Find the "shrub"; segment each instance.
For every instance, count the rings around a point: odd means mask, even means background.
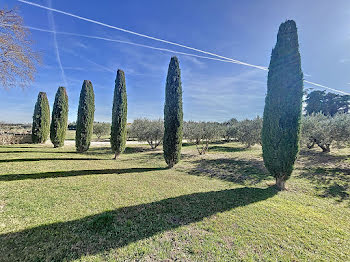
[[[88,80],[84,80],[81,91],[80,96],[78,111],[77,123],[76,132],[76,150],[79,152],[83,152],[88,150],[90,145],[93,129],[94,113],[95,109],[94,100],[94,93],[92,83]]]
[[[100,140],[101,137],[110,134],[111,130],[111,125],[110,123],[106,123],[102,122],[103,123],[97,122],[96,121],[93,125],[93,134],[95,134],[96,135],[98,140]]]
[[[64,144],[65,137],[67,128],[68,114],[68,98],[65,87],[59,87],[56,94],[52,113],[52,119],[50,129],[50,138],[55,148],[63,146]]]
[[[262,141],[263,157],[265,165],[268,170],[276,179],[276,185],[281,190],[285,189],[285,182],[290,176],[292,172],[299,148],[300,119],[301,117],[303,89],[303,75],[301,67],[301,60],[299,52],[297,29],[295,21],[289,20],[281,24],[277,37],[277,42],[272,52],[269,68],[263,121],[262,136]]]
[[[33,143],[45,143],[48,138],[50,130],[50,111],[49,104],[46,93],[41,91],[38,95],[37,102],[36,102],[33,116],[32,133],[32,139]]]
[[[177,57],[172,57],[169,65],[166,83],[165,95],[164,118],[164,138],[163,142],[164,158],[166,162],[170,168],[179,162],[181,155],[181,151],[183,132],[183,116],[182,95],[181,76],[179,64]]]
[[[161,119],[156,120],[142,119],[135,119],[131,125],[129,133],[131,137],[135,138],[140,141],[147,141],[147,142],[151,147],[153,149],[157,148],[161,143],[163,139],[164,133],[164,121]]]
[[[113,104],[112,115],[111,138],[110,140],[112,149],[115,154],[115,159],[121,153],[125,150],[127,130],[127,97],[125,80],[125,76],[122,70],[118,69],[116,78],[115,83],[114,95]]]

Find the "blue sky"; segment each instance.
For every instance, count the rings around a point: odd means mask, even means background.
[[[272,48],[275,44],[279,24],[288,19],[294,19],[298,27],[303,70],[306,75],[305,79],[350,93],[350,1],[346,0],[298,0],[290,1],[278,0],[246,1],[242,0],[198,1],[179,0],[175,1],[154,0],[148,1],[103,1],[33,0],[33,2],[126,29],[164,39],[261,66],[268,66]],[[165,80],[171,53],[119,43],[68,35],[56,34],[56,42],[52,33],[31,30],[36,49],[42,53],[43,63],[38,69],[35,82],[27,89],[16,88],[9,90],[0,89],[0,121],[13,122],[31,122],[35,102],[39,91],[47,92],[51,108],[58,86],[67,86],[70,107],[69,120],[75,122],[80,90],[84,79],[91,80],[94,87],[96,104],[95,121],[110,121],[115,77],[118,68],[125,70],[128,98],[128,122],[140,117],[157,118],[162,117],[163,113]],[[241,119],[262,115],[266,90],[266,71],[231,63],[227,63],[182,55],[178,55],[182,72],[184,120],[224,121],[234,117]],[[25,25],[39,28],[108,38],[201,55],[195,52],[115,30],[12,0],[2,0],[0,7],[10,7],[18,6],[24,18]],[[64,74],[60,68],[60,59]],[[59,52],[59,59],[57,55],[56,46]],[[305,88],[312,87],[306,83]]]

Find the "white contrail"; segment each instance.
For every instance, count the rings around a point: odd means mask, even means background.
[[[53,35],[54,43],[56,54],[56,56],[59,67],[61,71],[62,80],[63,80],[65,87],[67,87],[67,83],[65,73],[62,64],[60,56],[59,48],[58,46],[56,34],[55,23],[53,15],[51,10],[49,10],[48,13],[48,17],[50,22],[52,26],[52,31]],[[51,6],[51,0],[48,1],[50,8]]]
[[[195,48],[177,43],[139,33],[125,29],[114,26],[101,22],[91,19],[80,16],[70,13],[41,5],[27,1],[23,0],[17,0],[20,2],[30,5],[38,7],[44,9],[59,13],[79,19],[85,21],[100,25],[109,28],[124,32],[142,37],[165,43],[195,51],[214,56],[220,58],[228,60],[237,64],[245,65],[245,66],[257,68],[265,71],[269,71],[267,67],[259,66],[223,56],[213,53]],[[323,85],[308,81],[304,81],[307,83],[330,90],[345,94],[350,94],[342,91],[327,87]],[[172,51],[174,53],[180,53],[182,52]],[[162,50],[154,47],[153,49]],[[143,45],[135,44],[141,46]],[[210,58],[205,58],[208,59]],[[222,61],[225,62],[227,61]]]
[[[313,82],[305,80],[304,81],[304,82],[312,85],[324,88],[330,90],[340,93],[344,94],[345,95],[350,95],[350,93],[335,89],[329,87]]]
[[[176,51],[164,48],[160,48],[141,44],[136,43],[129,41],[118,40],[114,39],[96,36],[87,35],[74,33],[66,32],[55,31],[38,28],[37,27],[25,26],[27,28],[33,30],[45,32],[49,33],[53,33],[65,35],[75,36],[88,38],[93,39],[102,40],[120,43],[132,45],[151,49],[156,50],[173,53],[183,55],[189,56],[206,59],[211,60],[224,62],[229,63],[239,64],[239,63],[223,59],[220,59],[216,58],[197,55],[183,52]]]
[[[136,43],[128,41],[119,40],[108,38],[96,36],[87,35],[67,32],[63,32],[57,31],[55,32],[51,30],[42,29],[37,27],[25,26],[26,28],[34,30],[39,31],[50,33],[54,33],[58,34],[75,36],[88,38],[93,39],[108,41],[132,45],[151,49],[156,50],[168,52],[183,55],[195,57],[211,60],[219,61],[228,63],[232,63],[237,64],[237,62],[221,59],[203,56],[187,53],[172,50],[168,49],[155,47]],[[304,81],[304,82],[315,86],[324,88],[333,91],[347,95],[350,95],[350,93],[343,91],[331,88],[317,83],[305,80]],[[262,67],[258,69],[267,71],[269,69],[266,67]],[[109,69],[106,71],[110,71]]]
[[[74,14],[48,7],[34,3],[23,0],[17,0],[20,2],[30,5],[38,7],[44,9],[59,13],[79,19],[106,27],[124,32],[142,37],[165,43],[172,45],[178,46],[184,48],[195,51],[210,55],[235,62],[238,64],[246,65],[247,66],[257,68],[264,70],[268,70],[264,67],[255,65],[244,62],[234,59],[223,56],[195,48],[184,45],[169,41],[158,38],[143,34],[132,31],[114,26],[101,22],[87,18],[79,16]]]

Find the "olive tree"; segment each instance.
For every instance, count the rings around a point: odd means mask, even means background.
[[[164,134],[164,122],[162,119],[154,120],[147,119],[143,118],[145,119],[135,119],[132,124],[129,130],[129,137],[135,138],[139,141],[146,141],[150,145],[152,149],[156,148],[162,143]]]
[[[111,125],[110,123],[100,122],[95,122],[93,125],[93,135],[94,133],[97,137],[99,141],[101,137],[110,134],[111,130]]]
[[[350,136],[350,116],[347,114],[337,114],[333,117],[324,115],[323,113],[317,113],[307,116],[303,117],[302,122],[302,143],[306,145],[310,149],[316,145],[322,149],[324,153],[330,152],[332,145],[339,147],[345,146],[349,142]]]
[[[234,129],[233,127],[231,132],[234,133],[235,131],[235,135],[238,141],[239,142],[243,144],[248,148],[256,144],[261,144],[261,132],[263,123],[262,118],[258,117],[255,117],[257,118],[251,120],[247,119],[239,122],[238,123]]]
[[[223,134],[223,130],[221,125],[219,123],[213,122],[199,122],[189,121],[184,123],[184,137],[190,141],[192,141],[195,143],[197,150],[200,155],[204,154],[208,151],[209,145],[209,143],[213,141],[221,138]]]

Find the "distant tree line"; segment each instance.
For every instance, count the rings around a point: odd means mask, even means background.
[[[338,113],[348,113],[349,109],[350,95],[342,95],[329,92],[321,91],[316,90],[309,93],[306,98],[306,104],[305,111],[306,115],[310,115],[318,113],[321,113],[325,115],[333,116]]]

